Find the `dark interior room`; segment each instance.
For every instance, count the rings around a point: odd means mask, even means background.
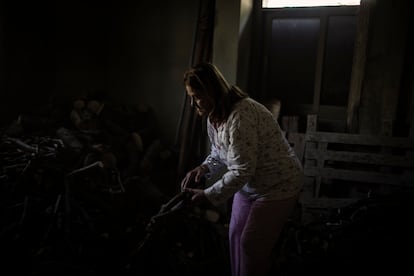
[[[271,112],[300,162],[304,172],[303,185],[296,204],[272,250],[270,275],[338,275],[388,273],[399,276],[411,270],[414,228],[410,218],[414,210],[414,59],[412,52],[414,31],[412,0],[329,1],[340,4],[316,4],[277,6],[288,1],[242,0],[113,1],[74,0],[70,1],[0,1],[0,265],[0,275],[114,275],[231,276],[229,234],[232,198],[220,205],[191,203],[191,196],[181,190],[181,182],[188,172],[206,159],[210,149],[205,118],[198,116],[183,80],[184,71],[204,61],[215,64],[230,83],[236,85]],[[198,186],[204,189],[213,185],[223,175],[216,178],[203,178]]]

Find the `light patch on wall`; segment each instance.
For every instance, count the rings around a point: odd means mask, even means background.
[[[327,6],[355,6],[360,5],[360,0],[345,0],[341,1],[327,0],[262,0],[262,8],[275,8],[298,7],[304,7]]]
[[[253,5],[253,1],[251,0],[243,0],[241,1],[240,14],[240,18],[239,35],[242,34],[245,29],[246,26],[248,21],[249,21],[252,11]]]

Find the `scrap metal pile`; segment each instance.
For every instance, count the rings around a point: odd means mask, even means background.
[[[0,240],[1,268],[6,275],[97,275],[103,273],[117,275],[160,275],[167,272],[171,275],[207,275],[214,266],[217,270],[226,263],[226,236],[224,223],[208,221],[206,210],[189,206],[182,194],[175,195],[179,185],[175,183],[175,152],[163,145],[157,134],[145,135],[138,128],[134,132],[142,134],[137,144],[133,136],[125,138],[120,131],[114,132],[113,127],[119,124],[105,124],[106,129],[113,128],[102,135],[101,128],[78,128],[41,119],[26,116],[1,130],[0,143],[0,215]],[[28,127],[28,121],[42,127]],[[172,206],[165,203],[177,197]]]

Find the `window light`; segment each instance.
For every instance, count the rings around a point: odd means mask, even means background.
[[[360,5],[360,0],[336,0],[338,1],[332,0],[262,0],[262,8],[274,8],[297,7],[303,7],[326,6],[355,6]]]

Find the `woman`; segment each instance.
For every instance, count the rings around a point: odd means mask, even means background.
[[[182,189],[191,193],[193,203],[200,203],[207,200],[217,206],[233,196],[229,235],[231,268],[233,276],[263,276],[269,274],[271,252],[287,219],[294,208],[302,183],[302,168],[300,162],[289,145],[272,113],[265,107],[251,98],[235,85],[229,85],[216,66],[207,62],[194,67],[185,72],[184,79],[187,95],[191,98],[191,102],[200,116],[207,116],[207,128],[212,151],[202,164],[187,173],[181,184]],[[199,182],[202,177],[209,177],[221,171],[224,165],[227,169],[222,178],[206,189],[194,189],[188,186],[192,181]]]

